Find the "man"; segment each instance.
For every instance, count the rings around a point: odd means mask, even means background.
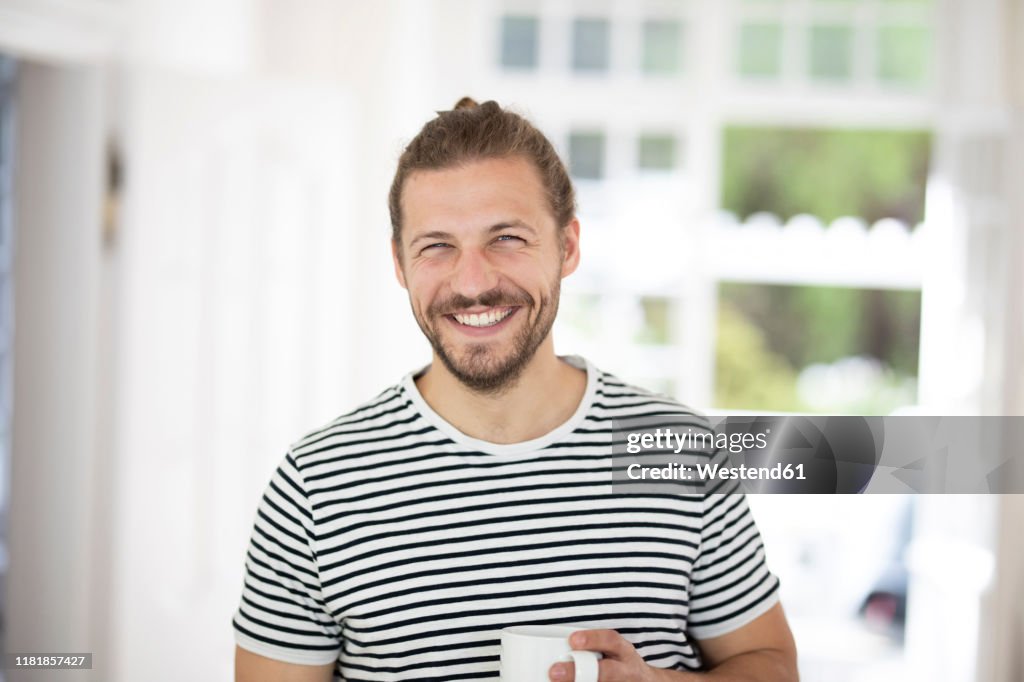
[[[612,491],[610,466],[612,419],[641,414],[695,415],[680,404],[624,384],[579,358],[555,356],[551,331],[558,307],[560,280],[575,271],[581,254],[572,183],[548,140],[528,122],[491,101],[479,106],[467,98],[425,125],[401,156],[391,191],[392,249],[397,280],[407,290],[414,316],[433,348],[433,363],[358,409],[295,442],[274,475],[259,508],[246,565],[242,602],[234,618],[237,681],[467,680],[497,678],[500,628],[516,624],[565,622],[585,629],[571,638],[572,647],[601,651],[600,681],[796,680],[795,646],[778,599],[778,580],[766,569],[761,541],[742,495],[626,495]],[[550,680],[573,680],[572,664],[554,664]]]

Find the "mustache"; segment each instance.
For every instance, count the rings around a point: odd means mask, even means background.
[[[432,302],[427,309],[428,315],[435,316],[453,314],[472,307],[505,307],[534,306],[535,302],[533,297],[522,289],[509,291],[496,288],[487,291],[474,298],[467,297],[460,294],[454,294]]]

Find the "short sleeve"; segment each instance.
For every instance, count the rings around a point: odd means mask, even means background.
[[[691,576],[689,631],[698,640],[716,637],[737,629],[769,610],[778,600],[779,579],[767,569],[763,544],[744,494],[740,493],[707,494],[704,500],[700,551]]]
[[[313,516],[300,473],[290,451],[273,475],[259,504],[245,563],[245,574],[240,603],[233,619],[235,641],[242,648],[272,659],[304,665],[320,665],[336,661],[341,649],[341,628],[329,612],[322,594],[313,543],[314,533]]]

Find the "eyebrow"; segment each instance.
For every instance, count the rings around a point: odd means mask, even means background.
[[[505,229],[514,228],[522,228],[532,233],[536,234],[536,230],[528,224],[520,220],[516,219],[515,220],[499,222],[493,225],[489,228],[488,233],[491,233]]]
[[[503,221],[494,224],[487,229],[488,234],[512,228],[517,228],[526,230],[536,235],[536,230],[528,224],[518,219]],[[417,236],[410,242],[410,246],[424,240],[437,240],[448,241],[452,240],[454,236],[452,233],[440,230],[434,230]]]

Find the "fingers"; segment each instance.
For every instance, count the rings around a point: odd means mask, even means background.
[[[607,629],[599,630],[584,630],[573,633],[569,639],[570,646],[574,649],[600,652],[606,656],[619,659],[625,658],[635,650],[631,643],[614,630]]]
[[[575,678],[574,673],[574,664],[570,663],[555,663],[549,670],[549,679],[553,682],[574,682]]]
[[[632,682],[633,678],[627,666],[616,660],[602,659],[599,663],[599,682]],[[549,670],[549,679],[553,682],[575,682],[575,669],[573,663],[556,663]]]
[[[598,662],[599,670],[599,682],[633,682],[639,678],[640,669],[646,665],[631,643],[614,630],[609,629],[576,631],[569,637],[569,644],[575,650],[585,650],[601,653],[604,657]],[[558,663],[549,668],[549,677],[552,682],[575,682],[574,663]]]

